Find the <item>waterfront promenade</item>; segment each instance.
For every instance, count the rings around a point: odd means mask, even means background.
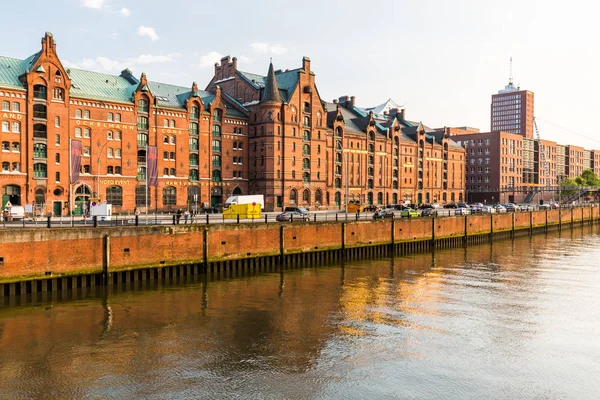
[[[598,208],[591,207],[502,214],[477,215],[436,218],[342,221],[296,222],[292,224],[261,223],[124,226],[98,226],[94,229],[76,227],[40,229],[0,229],[0,293],[6,296],[28,293],[53,291],[133,280],[161,279],[167,276],[212,273],[227,269],[294,267],[305,263],[321,265],[337,261],[430,251],[439,248],[462,246],[521,235],[529,235],[576,224],[592,223],[598,220]]]

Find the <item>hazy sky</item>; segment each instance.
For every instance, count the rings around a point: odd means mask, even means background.
[[[407,118],[421,121],[432,127],[467,125],[489,131],[491,94],[503,88],[509,77],[509,57],[513,57],[514,82],[535,93],[535,110],[542,138],[600,150],[600,136],[594,115],[599,110],[600,28],[597,17],[600,6],[594,1],[485,1],[430,1],[326,0],[280,1],[124,0],[29,0],[26,6],[18,0],[3,4],[1,55],[23,58],[39,50],[41,38],[46,30],[53,32],[61,59],[68,65],[96,71],[116,73],[128,66],[138,77],[144,70],[150,79],[191,87],[194,80],[203,88],[212,77],[214,63],[223,55],[237,56],[239,70],[266,74],[270,56],[276,69],[293,69],[301,66],[302,56],[310,56],[321,96],[328,101],[343,95],[355,95],[360,106],[373,106],[391,98],[407,107]]]

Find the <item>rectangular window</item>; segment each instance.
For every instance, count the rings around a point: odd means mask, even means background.
[[[88,110],[84,110],[83,118],[86,119],[90,119],[90,111]]]
[[[117,113],[116,115],[115,113],[115,122],[121,122],[121,114]]]
[[[12,125],[12,132],[15,133],[20,133],[20,122],[13,122]]]
[[[76,109],[76,118],[80,119],[81,117],[82,119],[82,110],[80,109]]]
[[[2,121],[2,132],[10,132],[10,122],[8,121]]]
[[[2,101],[2,110],[5,111],[10,111],[10,102],[8,101]]]
[[[114,157],[117,158],[121,158],[121,149],[117,148],[115,149],[114,150]]]
[[[113,135],[115,141],[116,140],[121,140],[121,132],[119,131],[115,131]]]
[[[109,112],[107,116],[107,120],[109,121],[113,121],[114,119],[114,114],[110,112]]]
[[[13,112],[20,112],[20,103],[16,102],[13,102]]]
[[[84,128],[83,133],[83,137],[86,138],[90,138],[90,129],[88,128]]]
[[[58,127],[56,128],[60,127],[60,118],[61,117],[57,116],[55,118],[55,127]]]

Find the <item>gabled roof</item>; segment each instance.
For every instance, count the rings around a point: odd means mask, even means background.
[[[340,105],[340,111],[345,123],[344,130],[348,131],[365,133],[369,122],[369,114],[364,111],[364,110],[357,107],[351,107],[347,108],[343,105]],[[327,103],[327,109],[333,111],[328,111],[328,125],[332,126],[333,122],[337,115],[336,108],[339,104],[331,103]],[[375,126],[377,131],[381,133],[387,133],[387,129],[376,120]]]
[[[390,98],[385,102],[383,103],[373,107],[364,108],[363,110],[368,113],[370,111],[372,111],[375,115],[379,116],[380,115],[384,115],[384,112],[389,113],[389,110],[395,108],[400,109],[404,106],[400,105],[399,105]]]

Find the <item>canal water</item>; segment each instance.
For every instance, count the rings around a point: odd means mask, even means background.
[[[269,273],[232,273],[218,279],[194,277],[171,282],[138,282],[134,285],[16,299],[0,304],[0,398],[8,399],[406,399],[600,399],[600,237],[597,226],[564,231],[427,254]]]

